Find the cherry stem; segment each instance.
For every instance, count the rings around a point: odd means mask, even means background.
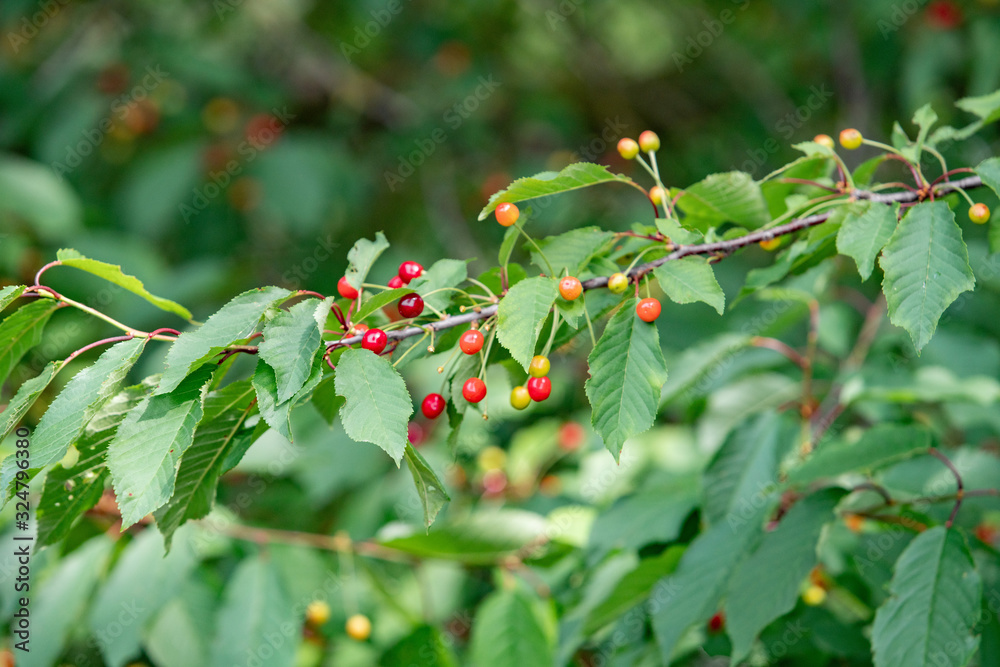
[[[108,338],[93,342],[80,348],[69,355],[62,363],[59,368],[60,370],[70,363],[73,359],[87,351],[96,347],[107,344],[121,342],[131,340],[136,337],[131,334]]]
[[[956,479],[957,489],[955,496],[955,503],[948,519],[945,524],[945,528],[950,528],[953,524],[957,514],[961,506],[965,493],[963,480],[961,474],[947,456],[942,453],[936,448],[933,447],[928,450],[930,454],[941,461],[946,466]]]

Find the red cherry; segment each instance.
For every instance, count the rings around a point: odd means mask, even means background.
[[[405,285],[401,278],[397,275],[392,277],[388,282],[388,287],[391,289],[396,289],[401,288]]]
[[[569,452],[577,450],[584,442],[586,435],[584,428],[578,423],[574,422],[567,422],[560,427],[558,437],[559,447],[563,450]]]
[[[484,342],[484,335],[478,330],[473,329],[462,334],[459,343],[461,350],[468,355],[473,355],[477,353],[482,349]]]
[[[351,299],[351,300],[356,299],[359,295],[359,291],[348,283],[346,276],[344,276],[338,281],[337,288],[340,295],[344,298]]]
[[[927,19],[929,24],[933,27],[944,30],[948,30],[956,28],[962,23],[963,17],[962,11],[955,3],[948,0],[939,0],[930,3],[927,7]]]
[[[398,303],[398,308],[399,312],[403,318],[416,318],[423,312],[424,306],[424,301],[417,293],[410,293],[401,298]]]
[[[418,263],[414,261],[405,261],[399,266],[398,275],[403,284],[409,284],[413,279],[422,275],[424,268]]]
[[[382,329],[372,328],[364,333],[362,339],[362,348],[373,352],[378,355],[384,350],[387,345],[387,335]]]
[[[581,295],[583,290],[581,282],[577,278],[570,276],[562,278],[559,284],[559,290],[562,298],[568,301],[572,301],[576,299]]]
[[[715,634],[721,632],[725,626],[725,616],[723,612],[719,611],[711,617],[708,623],[708,629],[710,633]]]
[[[481,379],[473,377],[468,379],[463,385],[462,394],[466,401],[475,404],[480,402],[485,398],[487,391],[486,385]]]
[[[533,401],[540,402],[545,400],[550,396],[551,390],[551,380],[546,376],[541,377],[533,377],[529,379],[526,385],[529,395]]]
[[[661,312],[661,304],[656,298],[647,298],[641,300],[636,307],[636,311],[639,318],[646,322],[653,322],[658,318]]]
[[[427,419],[436,419],[444,410],[446,406],[446,402],[442,395],[437,393],[431,393],[426,396],[423,401],[421,407],[422,412]]]
[[[416,422],[409,422],[407,429],[409,442],[415,447],[417,447],[422,444],[425,438],[425,433],[423,428]]]

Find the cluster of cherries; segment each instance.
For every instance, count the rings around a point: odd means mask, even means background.
[[[387,334],[383,330],[376,328],[368,328],[364,323],[357,323],[353,328],[355,333],[362,335],[362,348],[380,354],[384,351],[388,343]],[[405,261],[399,266],[398,274],[389,281],[388,286],[392,289],[401,288],[423,274],[424,269],[420,264],[414,261]],[[424,302],[421,296],[414,291],[403,296],[396,304],[400,316],[407,319],[419,317],[424,309]],[[360,292],[348,283],[346,276],[340,279],[337,286],[338,292],[342,297],[352,300],[357,299]]]

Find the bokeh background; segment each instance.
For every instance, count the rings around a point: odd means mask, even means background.
[[[713,172],[741,169],[759,178],[796,156],[790,144],[853,125],[872,138],[887,139],[894,123],[930,101],[946,125],[967,124],[952,102],[1000,89],[1000,4],[995,0],[946,1],[898,0],[659,0],[385,0],[326,2],[303,0],[1,0],[0,5],[0,284],[24,283],[63,246],[118,265],[141,278],[151,291],[185,304],[201,319],[239,292],[265,283],[332,294],[354,240],[383,230],[393,245],[372,276],[383,283],[403,259],[476,258],[473,269],[490,266],[504,230],[476,218],[489,195],[519,177],[589,159],[642,179],[614,150],[617,140],[651,128],[661,136],[660,170],[667,185],[685,186]],[[229,506],[249,490],[254,502],[238,511],[243,521],[329,534],[341,529],[362,540],[399,516],[417,520],[410,479],[374,447],[356,447],[310,412],[295,424],[299,447],[291,457],[274,438],[264,437],[219,491]],[[529,428],[515,432],[500,417],[481,445],[500,444],[533,472],[539,441],[551,448],[590,437],[590,456],[573,464],[579,486],[611,466],[610,458],[584,429],[565,429],[568,418],[587,423],[581,366],[555,372],[570,378]],[[634,189],[609,187],[544,203],[531,223],[538,237],[591,223],[619,231],[651,217],[649,205]],[[51,272],[53,287],[143,329],[182,324],[132,297],[84,277]],[[671,358],[700,339],[755,316],[748,304],[724,324],[705,305],[671,310],[664,343]],[[54,317],[45,343],[13,377],[0,401],[34,370],[105,333],[82,318]],[[738,415],[738,405],[720,403],[693,445],[690,431],[656,431],[656,438],[675,438],[678,452],[711,451]],[[1000,367],[1000,349],[993,340],[973,350],[946,336],[924,353],[923,364],[947,358],[970,373],[985,363]],[[211,608],[238,557],[218,547],[212,567],[202,565],[186,584],[185,595]],[[323,567],[343,565],[275,547],[273,552],[299,598],[322,581]],[[418,585],[393,568],[374,565],[358,594],[370,611],[378,583],[404,601]],[[443,598],[477,599],[489,587],[483,575],[470,582],[445,567],[428,573]],[[749,268],[771,261],[755,247],[718,266],[719,281],[732,297]],[[996,128],[946,152],[952,164],[974,165],[996,151]],[[636,464],[593,501],[612,500],[660,456],[639,443]],[[458,636],[468,633],[467,616],[446,616],[463,603],[441,603],[441,621]],[[374,655],[354,646],[329,664],[376,664]],[[107,527],[96,522],[78,530],[64,549],[67,554]],[[404,625],[389,610],[377,622],[387,644]],[[449,487],[483,491],[458,467],[449,470]],[[526,474],[524,494],[558,495]],[[160,371],[160,357],[150,354],[135,377]],[[98,660],[85,632],[75,634],[83,655]],[[438,469],[451,464],[444,445],[429,457]],[[36,560],[40,572],[59,559],[50,548]],[[986,231],[965,228],[982,256]],[[773,361],[751,354],[739,363],[764,367]],[[544,498],[526,502],[542,512],[556,501]],[[703,458],[673,462],[695,471]],[[256,492],[257,474],[267,480],[266,491]]]

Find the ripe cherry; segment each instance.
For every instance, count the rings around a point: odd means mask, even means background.
[[[660,140],[657,134],[650,130],[645,130],[639,136],[639,140],[638,142],[641,149],[645,152],[652,152],[658,150],[660,147]]]
[[[359,295],[358,290],[351,286],[347,280],[346,275],[338,280],[337,288],[340,295],[344,298],[351,299],[351,300],[356,299]]]
[[[568,301],[573,301],[580,297],[583,291],[582,284],[577,278],[570,276],[562,278],[559,284],[559,290],[562,298]]]
[[[630,138],[622,138],[617,145],[617,150],[622,157],[627,160],[633,160],[638,154],[639,150],[639,146],[636,141]]]
[[[559,447],[564,451],[569,452],[575,451],[581,447],[585,442],[586,434],[585,430],[579,423],[570,421],[563,424],[560,428],[558,438]]]
[[[847,149],[852,150],[859,148],[863,142],[862,134],[856,129],[852,128],[841,130],[839,137],[840,142],[843,147]]]
[[[369,327],[364,323],[357,323],[352,326],[352,331],[354,335],[361,335],[368,331]]]
[[[543,377],[547,375],[551,366],[549,359],[541,354],[534,356],[529,365],[529,375],[532,377]]]
[[[409,284],[413,279],[421,276],[424,270],[421,264],[414,261],[405,261],[400,266],[398,272],[398,276],[403,284]]]
[[[371,622],[364,614],[356,614],[347,619],[345,626],[345,630],[349,637],[357,641],[364,641],[368,639],[371,633]]]
[[[517,221],[519,217],[519,209],[514,203],[502,203],[496,207],[495,211],[496,219],[502,226],[507,227],[514,225]]]
[[[513,407],[518,410],[523,410],[530,404],[531,398],[527,388],[523,386],[516,386],[512,391],[510,397],[510,402]]]
[[[425,432],[422,426],[416,422],[412,421],[408,423],[407,432],[408,441],[415,447],[419,447],[424,442],[425,436]]]
[[[547,377],[531,377],[528,381],[526,387],[529,395],[532,400],[539,402],[546,400],[550,396],[551,390],[551,380]]]
[[[835,146],[834,140],[829,135],[825,134],[819,134],[814,137],[813,142],[821,145],[830,149],[833,149]]]
[[[627,289],[629,282],[625,274],[619,272],[612,275],[608,281],[608,289],[615,294],[621,294]]]
[[[708,623],[708,629],[711,634],[716,634],[722,631],[725,626],[725,616],[723,612],[719,611],[711,617]]]
[[[962,10],[953,2],[949,0],[936,0],[928,5],[926,12],[927,21],[932,27],[943,30],[949,30],[954,29],[961,25],[963,18]]]
[[[482,349],[484,342],[484,335],[478,330],[472,329],[462,334],[460,338],[459,345],[463,353],[469,355],[477,354]]]
[[[971,221],[977,224],[984,224],[991,218],[991,212],[987,205],[981,203],[977,203],[970,208],[969,213],[969,217]]]
[[[405,285],[401,278],[397,275],[392,277],[388,282],[388,287],[391,289],[396,289],[401,288]]]
[[[636,312],[639,318],[645,322],[654,322],[659,316],[661,312],[661,304],[656,298],[644,298],[636,305]]]
[[[424,306],[424,300],[416,293],[410,293],[401,298],[398,303],[398,308],[399,312],[403,318],[416,318],[423,312]]]
[[[772,251],[777,249],[781,244],[781,238],[774,238],[772,239],[764,240],[759,242],[759,246],[763,249],[767,251]]]
[[[324,625],[329,619],[331,615],[331,610],[329,606],[326,602],[319,600],[314,600],[308,604],[306,611],[306,622],[311,626],[316,627]]]
[[[446,406],[446,402],[442,395],[437,393],[431,393],[424,398],[421,405],[421,410],[424,416],[429,419],[434,419],[441,415]]]
[[[373,352],[379,354],[387,347],[387,335],[382,329],[373,328],[366,331],[362,337],[362,348]]]
[[[470,403],[476,404],[483,400],[487,392],[487,388],[483,380],[474,377],[467,379],[462,388],[463,397]]]

